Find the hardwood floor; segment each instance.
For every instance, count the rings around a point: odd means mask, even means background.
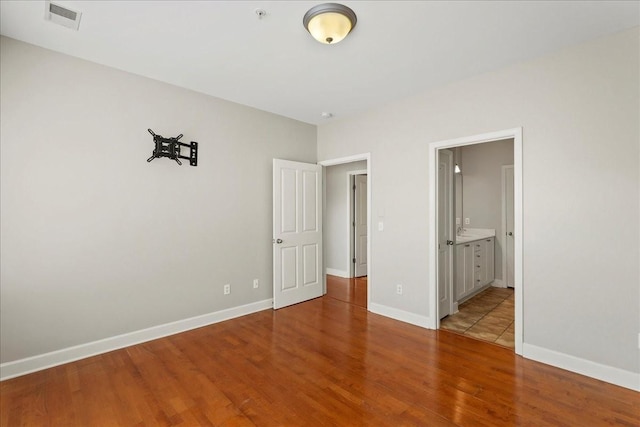
[[[276,311],[269,310],[75,362],[0,383],[0,422],[2,426],[212,426],[599,426],[603,425],[636,426],[640,424],[639,393],[517,357],[511,350],[446,331],[432,331],[372,314],[363,308],[327,296]]]
[[[330,297],[362,307],[367,308],[367,277],[349,278],[343,278],[331,275],[327,275],[327,292],[326,296]]]

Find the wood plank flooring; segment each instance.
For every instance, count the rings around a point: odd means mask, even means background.
[[[327,296],[276,311],[269,310],[42,371],[0,383],[0,425],[5,426],[389,426],[638,426],[640,422],[639,393],[517,357],[511,350],[446,331],[431,331],[369,313],[363,308]]]
[[[367,288],[368,284],[367,277],[349,278],[343,278],[331,275],[326,275],[327,292],[326,296],[330,297],[365,308],[367,307]]]

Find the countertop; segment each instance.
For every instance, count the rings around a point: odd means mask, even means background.
[[[475,229],[469,228],[467,229],[463,229],[460,235],[456,235],[455,240],[455,244],[460,244],[488,238],[495,237],[495,229]]]

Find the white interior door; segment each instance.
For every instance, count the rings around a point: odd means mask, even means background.
[[[439,318],[441,319],[451,313],[453,278],[452,274],[453,270],[452,263],[453,226],[453,153],[449,150],[439,150],[438,155],[438,209],[437,213],[438,235],[438,266],[437,271],[439,311]]]
[[[367,275],[367,212],[367,175],[355,175],[355,184],[354,199],[355,203],[354,216],[355,230],[354,234],[355,238],[355,252],[354,256],[355,264],[355,277],[361,277]]]
[[[273,165],[273,265],[274,309],[280,308],[318,297],[323,295],[322,276],[322,167],[318,165],[275,159]]]
[[[505,244],[505,250],[503,258],[505,276],[504,280],[507,287],[515,287],[514,274],[514,171],[513,166],[503,166],[504,176],[504,195],[503,193],[505,211],[504,212],[505,234],[504,238]]]

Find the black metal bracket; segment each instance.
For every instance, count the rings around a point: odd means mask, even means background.
[[[191,166],[197,166],[198,156],[198,143],[193,141],[189,144],[180,142],[179,140],[183,135],[181,134],[176,137],[169,138],[165,138],[160,135],[155,134],[150,128],[148,131],[153,137],[155,145],[152,156],[146,160],[150,163],[154,158],[166,157],[176,161],[180,166],[183,163],[178,159],[184,159],[189,160]],[[190,148],[190,153],[189,157],[181,155],[181,147],[186,147]]]

